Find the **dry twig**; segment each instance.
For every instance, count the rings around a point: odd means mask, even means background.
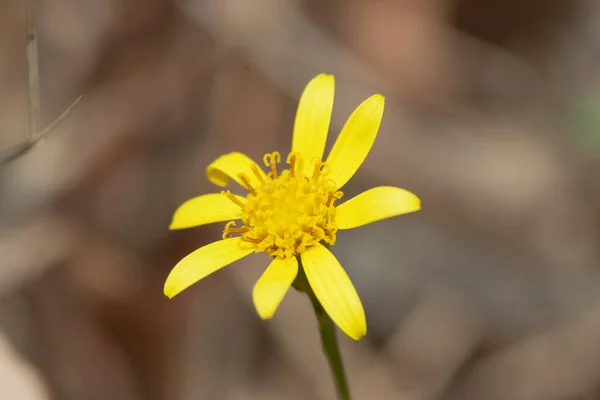
[[[0,150],[0,166],[6,165],[25,154],[37,145],[55,128],[62,122],[71,111],[80,101],[83,95],[81,95],[57,118],[42,130],[39,132],[40,108],[40,89],[39,68],[38,45],[36,32],[31,11],[31,6],[29,3],[28,8],[28,36],[27,51],[28,73],[29,107],[29,130],[27,140],[11,148],[4,150]]]

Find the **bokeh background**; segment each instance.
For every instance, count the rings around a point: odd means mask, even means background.
[[[422,197],[423,211],[339,234],[335,252],[358,288],[367,312],[370,334],[358,343],[339,337],[355,399],[460,400],[600,400],[600,1],[585,0],[31,0],[32,12],[38,35],[41,78],[42,125],[48,124],[82,93],[82,101],[45,141],[0,169],[0,400],[172,400],[333,399],[335,395],[308,299],[291,291],[272,321],[260,321],[252,307],[251,287],[269,261],[260,255],[245,259],[209,277],[169,302],[162,294],[163,281],[174,264],[190,251],[220,237],[222,224],[175,232],[167,230],[173,210],[186,198],[216,190],[205,178],[204,167],[222,153],[239,150],[257,158],[272,150],[289,150],[295,108],[304,85],[318,72],[335,73],[337,92],[332,128],[332,141],[352,109],[373,92],[387,95],[385,118],[374,147],[361,170],[345,189],[346,197],[383,183],[407,188]],[[27,1],[0,0],[0,149],[9,152],[28,138]]]

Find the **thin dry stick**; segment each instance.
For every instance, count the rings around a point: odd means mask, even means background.
[[[40,88],[39,69],[38,46],[37,37],[33,21],[31,10],[31,6],[29,3],[28,8],[28,35],[27,52],[28,74],[29,104],[29,124],[28,141],[32,141],[34,139],[34,135],[39,129],[40,107]]]
[[[28,8],[28,38],[27,51],[28,73],[29,107],[29,127],[28,136],[26,141],[6,150],[0,151],[0,166],[5,165],[23,155],[32,149],[66,118],[69,113],[79,102],[83,95],[81,95],[57,118],[40,132],[39,130],[40,112],[40,90],[38,44],[33,18],[31,11],[31,6],[29,3]]]

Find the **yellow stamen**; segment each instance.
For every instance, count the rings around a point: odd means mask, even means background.
[[[335,205],[335,200],[339,200],[343,198],[344,194],[344,193],[340,191],[336,191],[333,196],[332,206],[333,205]]]
[[[263,241],[260,239],[244,236],[242,239],[245,241],[251,242],[257,244],[259,244]]]
[[[250,231],[250,229],[246,227],[242,227],[238,228],[229,228],[229,232],[232,233],[245,233]]]
[[[244,226],[239,228],[234,227],[236,226],[236,225],[235,221],[231,221],[226,224],[226,225],[223,232],[222,237],[223,240],[227,239],[228,235],[231,233],[245,233],[250,231],[250,228]]]
[[[244,207],[244,203],[243,203],[236,197],[231,193],[232,192],[228,190],[226,191],[221,191],[221,194],[225,195],[230,200],[241,208],[243,209]]]
[[[340,199],[343,198],[343,192],[339,191],[335,191],[337,192],[330,192],[327,199],[326,204],[327,207],[334,205],[335,201]]]
[[[316,163],[321,162],[321,158],[315,156],[310,159],[310,163],[314,165]]]
[[[256,192],[253,186],[252,186],[248,177],[246,174],[241,173],[237,175],[244,184],[248,191],[254,195],[256,195]]]
[[[257,178],[252,188],[248,175],[239,174],[239,180],[250,192],[242,202],[242,211],[240,216],[243,223],[243,228],[236,228],[234,223],[227,224],[223,237],[229,237],[233,233],[241,234],[242,241],[257,252],[264,251],[270,256],[284,259],[295,256],[318,243],[324,242],[331,245],[336,242],[337,226],[332,208],[336,199],[341,198],[342,192],[336,192],[336,184],[327,178],[328,166],[319,158],[313,158],[315,167],[312,175],[305,175],[302,166],[303,160],[301,152],[291,152],[285,161],[290,165],[288,170],[278,173],[276,164],[281,161],[280,153],[274,152],[265,155],[262,160],[270,171],[265,177],[256,166],[249,168]],[[225,192],[229,198],[240,200]]]
[[[255,164],[252,164],[251,167],[252,170],[255,175],[261,184],[265,183],[264,182],[264,180],[258,168]]]
[[[333,199],[334,193],[332,192],[331,191],[328,195],[326,203],[326,206],[329,207],[331,206],[331,203]]]
[[[321,170],[321,166],[325,164],[320,161],[321,160],[316,160],[314,163],[314,167],[313,171],[312,178],[313,181],[317,181],[319,177]]]
[[[222,238],[223,240],[227,239],[228,236],[230,231],[230,227],[236,225],[235,221],[231,221],[227,223],[223,231]]]
[[[276,164],[280,162],[281,158],[279,152],[273,152],[271,153],[265,154],[263,158],[263,161],[266,167],[271,167],[272,173],[272,177],[273,179],[277,179],[279,175],[278,174],[277,168]]]
[[[299,153],[295,152],[291,152],[288,156],[286,162],[291,165],[290,166],[290,173],[291,177],[295,177],[296,168],[298,159],[299,159]]]

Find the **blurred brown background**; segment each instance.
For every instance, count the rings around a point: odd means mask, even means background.
[[[334,392],[308,300],[291,291],[273,321],[260,322],[251,303],[251,287],[269,260],[258,255],[239,262],[192,287],[170,302],[162,294],[162,284],[172,266],[190,251],[220,237],[222,224],[177,232],[167,230],[173,210],[186,198],[215,190],[204,177],[204,166],[224,152],[241,150],[256,158],[272,150],[288,151],[297,99],[308,80],[319,72],[335,73],[337,91],[332,140],[353,108],[374,91],[387,95],[386,111],[378,140],[360,172],[345,190],[347,196],[382,183],[406,188],[420,195],[424,211],[340,234],[335,251],[357,286],[367,312],[369,335],[359,343],[340,338],[355,399],[474,400],[600,399],[600,2],[591,0],[31,0],[39,41],[43,124],[49,123],[82,93],[83,100],[45,142],[0,170],[0,399],[42,400],[334,399]],[[11,149],[27,137],[27,1],[0,0],[0,149]]]

